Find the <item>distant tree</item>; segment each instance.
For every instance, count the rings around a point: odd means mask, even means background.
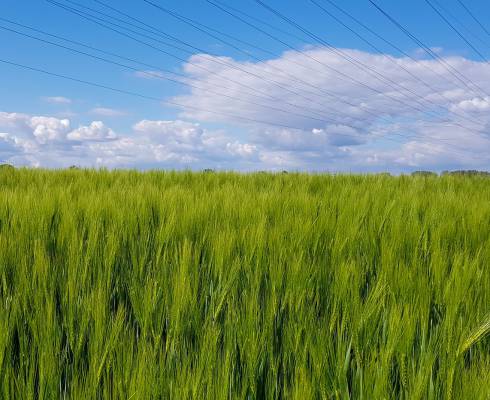
[[[7,163],[3,163],[5,164],[0,164],[0,170],[14,170],[15,168],[15,167]]]
[[[473,176],[490,177],[490,172],[486,171],[470,170],[456,170],[454,171],[443,171],[442,175],[457,176]]]
[[[438,176],[437,173],[430,171],[415,171],[410,175],[414,176],[425,177],[431,177]]]

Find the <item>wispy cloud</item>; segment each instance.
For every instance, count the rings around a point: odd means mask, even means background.
[[[48,103],[54,104],[67,105],[72,104],[72,100],[68,98],[60,96],[55,96],[51,97],[43,97],[42,100]]]
[[[124,111],[119,110],[110,108],[98,107],[91,110],[90,113],[94,115],[105,117],[118,117],[127,115],[128,114]]]

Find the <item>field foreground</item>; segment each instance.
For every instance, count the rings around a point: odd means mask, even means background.
[[[490,181],[489,177],[402,177],[208,173],[0,170],[0,399],[159,399],[463,399],[490,399]]]

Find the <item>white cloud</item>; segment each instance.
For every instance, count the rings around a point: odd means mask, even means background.
[[[254,156],[257,152],[257,146],[251,144],[245,143],[245,144],[237,142],[232,142],[234,143],[227,143],[226,148],[228,152],[232,155],[241,157],[245,158],[249,158],[254,157]]]
[[[70,128],[70,121],[67,119],[61,119],[49,117],[42,117],[34,117],[30,118],[28,124],[32,131],[33,135],[37,140],[39,142],[43,144],[50,141],[63,140]]]
[[[487,112],[490,108],[490,97],[480,98],[475,98],[470,99],[461,101],[458,103],[452,106],[451,110],[456,112],[460,110],[467,112]]]
[[[195,124],[179,120],[175,121],[141,120],[135,124],[131,133],[124,135],[118,135],[101,121],[94,121],[87,125],[82,125],[73,130],[70,120],[43,116],[32,116],[16,113],[0,113],[0,142],[0,155],[5,161],[20,165],[56,167],[64,167],[74,164],[88,166],[127,167],[164,167],[169,168],[190,167],[199,168],[204,167],[222,167],[233,168],[239,166],[241,161],[248,163],[256,153],[256,146],[238,141],[218,131],[209,131]]]
[[[212,163],[233,162],[233,159],[239,165],[241,161],[252,157],[256,151],[256,146],[246,143],[242,143],[229,137],[222,132],[204,130],[199,124],[179,120],[175,121],[162,121],[142,120],[133,127],[139,138],[150,142],[154,153],[157,159],[163,161],[173,160],[181,164],[183,163],[199,165],[203,163]]]
[[[142,119],[124,132],[115,132],[103,122],[93,121],[76,128],[68,119],[12,113],[0,113],[0,149],[2,155],[34,165],[104,165],[110,167],[220,168],[249,170],[282,169],[345,171],[384,171],[398,172],[414,169],[429,169],[439,170],[455,168],[490,169],[490,97],[462,85],[439,63],[426,59],[414,60],[352,50],[341,50],[374,69],[382,76],[403,86],[403,90],[390,83],[377,81],[369,74],[324,48],[311,47],[302,52],[290,50],[277,59],[257,63],[237,61],[231,58],[219,57],[217,65],[210,55],[195,55],[182,67],[187,79],[197,86],[172,100],[183,105],[177,120],[158,120]],[[445,61],[466,75],[486,93],[490,93],[490,65],[453,56],[445,56]],[[102,118],[120,115],[118,110],[99,108],[91,111]],[[326,64],[359,81],[353,82],[327,69]],[[208,129],[209,123],[220,124],[223,128]],[[141,77],[149,77],[147,73],[139,73]],[[150,71],[156,77],[165,77]]]
[[[72,100],[68,98],[60,96],[54,96],[52,97],[43,97],[43,100],[46,102],[53,104],[62,104],[67,105],[72,103]]]
[[[242,122],[234,116],[219,114],[221,112],[253,119],[265,120],[274,124],[288,124],[303,129],[322,129],[330,125],[343,125],[358,128],[367,128],[379,122],[380,118],[413,116],[427,118],[420,110],[426,112],[446,110],[452,105],[475,97],[475,93],[459,88],[452,82],[454,78],[438,62],[426,60],[414,61],[407,58],[396,59],[385,55],[375,55],[353,50],[342,50],[349,56],[373,68],[390,81],[378,81],[370,74],[323,48],[315,48],[305,52],[287,52],[281,58],[260,63],[240,62],[230,59],[216,58],[219,63],[224,61],[235,68],[213,63],[213,57],[197,55],[191,58],[192,63],[184,66],[189,78],[198,83],[200,87],[228,87],[216,90],[231,97],[225,97],[205,89],[192,88],[189,94],[177,97],[178,102],[190,106],[182,112],[187,118],[215,122]],[[459,70],[469,72],[474,81],[483,81],[490,72],[490,65],[469,61],[463,58],[452,57],[446,61]],[[354,77],[355,82],[328,69],[323,65],[329,65],[348,76]],[[428,87],[404,71],[401,67],[428,83]],[[194,107],[212,111],[196,111]],[[434,93],[433,88],[438,88],[438,93]],[[367,86],[359,86],[359,81]],[[486,86],[490,93],[490,83]],[[401,85],[402,89],[391,82]],[[299,78],[302,82],[293,80]]]
[[[217,89],[223,96],[204,89],[192,88],[188,94],[175,97],[175,101],[183,105],[180,116],[197,121],[239,125],[249,133],[249,142],[256,147],[263,165],[283,167],[287,165],[301,169],[311,168],[317,170],[370,170],[375,164],[380,168],[401,170],[428,167],[440,170],[452,165],[490,168],[490,129],[489,98],[480,96],[480,89],[471,90],[457,82],[442,64],[431,60],[415,60],[341,49],[348,56],[376,70],[378,74],[389,80],[377,80],[369,73],[325,48],[309,48],[302,52],[290,50],[277,59],[257,63],[241,62],[229,58],[195,55],[183,68],[189,79],[202,88],[226,85],[226,89]],[[490,65],[468,60],[462,57],[445,57],[445,62],[462,72],[486,92],[490,94]],[[357,80],[352,81],[328,69],[326,64]],[[236,116],[271,124],[245,122]]]
[[[70,121],[67,119],[62,119],[44,116],[30,116],[26,114],[18,113],[12,113],[0,112],[0,129],[7,131],[11,135],[19,140],[31,141],[40,144],[62,140],[66,137],[66,135],[70,130]]]
[[[134,130],[142,134],[152,135],[158,142],[167,143],[189,144],[198,145],[202,138],[203,131],[198,124],[194,124],[182,121],[159,121],[143,120],[134,125]]]
[[[84,141],[90,141],[111,140],[116,138],[115,132],[111,129],[104,125],[104,123],[100,121],[94,121],[88,126],[81,126],[67,134],[67,140]]]
[[[70,120],[65,118],[62,119],[54,117],[44,116],[31,116],[27,114],[0,112],[0,129],[5,130],[10,136],[40,145],[50,145],[64,143],[68,140],[86,141],[97,140],[111,140],[116,137],[114,132],[100,121],[95,121],[86,126],[81,126],[74,130]]]

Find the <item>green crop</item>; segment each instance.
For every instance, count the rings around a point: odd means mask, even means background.
[[[0,399],[456,399],[489,400],[490,394],[490,179],[482,177],[412,177],[274,174],[102,171],[82,170],[52,171],[0,170]]]

